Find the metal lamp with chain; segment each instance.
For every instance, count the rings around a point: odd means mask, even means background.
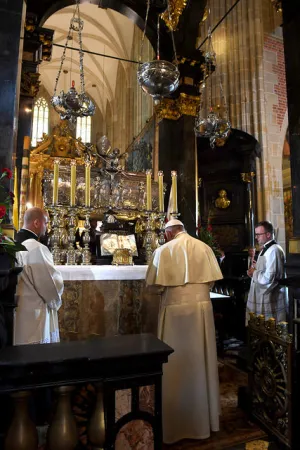
[[[60,116],[61,119],[66,119],[75,124],[77,117],[92,116],[95,112],[95,106],[90,98],[85,92],[84,72],[83,65],[83,58],[84,54],[82,48],[82,31],[84,23],[80,18],[79,7],[79,0],[76,0],[76,5],[74,13],[72,17],[66,42],[62,56],[59,70],[55,82],[54,93],[51,99],[51,103],[56,111]],[[80,93],[76,92],[74,80],[68,92],[61,91],[59,95],[56,94],[59,80],[66,55],[67,45],[69,40],[72,39],[72,32],[78,32],[79,50],[80,85]]]
[[[147,6],[144,30],[141,43],[141,47],[139,61],[139,66],[137,74],[137,78],[142,90],[148,94],[153,98],[155,103],[159,102],[161,98],[170,95],[178,88],[180,75],[179,71],[173,32],[171,29],[171,34],[173,47],[175,64],[165,60],[160,60],[160,15],[158,15],[157,30],[157,56],[155,60],[141,64],[144,43],[150,7],[150,0],[147,0]],[[167,5],[169,17],[170,17],[170,12],[169,1],[167,1]]]
[[[204,137],[209,138],[211,147],[219,146],[224,144],[230,133],[231,125],[228,114],[228,110],[220,75],[220,92],[224,107],[224,113],[222,118],[216,111],[215,113],[212,103],[212,70],[214,66],[215,70],[217,65],[216,60],[216,55],[214,51],[212,43],[211,30],[209,26],[208,35],[208,49],[205,55],[206,69],[209,82],[208,101],[208,112],[207,116],[203,115],[203,104],[202,100],[203,92],[206,87],[206,83],[204,81],[200,87],[201,98],[199,112],[195,122],[194,132],[197,137]]]

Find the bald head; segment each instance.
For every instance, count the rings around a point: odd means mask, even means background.
[[[44,236],[46,232],[48,220],[48,217],[46,212],[40,208],[36,207],[34,207],[27,210],[26,211],[24,217],[24,222],[23,227],[33,232],[39,236]]]

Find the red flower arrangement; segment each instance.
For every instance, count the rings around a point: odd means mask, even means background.
[[[3,219],[5,217],[6,213],[7,209],[6,211],[6,206],[4,205],[0,205],[0,219]]]
[[[13,178],[12,177],[12,171],[8,168],[3,168],[2,171],[2,175],[1,179],[4,175],[5,176],[9,179]]]
[[[199,221],[199,224],[197,228],[197,235],[199,240],[200,240],[209,246],[213,251],[216,257],[222,256],[221,255],[221,251],[219,246],[213,234],[213,229],[210,223],[210,221],[208,221],[207,227],[202,227]]]

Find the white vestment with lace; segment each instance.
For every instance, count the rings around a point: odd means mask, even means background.
[[[22,244],[26,247],[28,251],[22,251],[17,253],[18,264],[24,268],[19,277],[16,292],[18,306],[15,311],[14,320],[14,345],[48,343],[60,342],[59,334],[58,317],[57,312],[61,305],[61,298],[63,291],[63,280],[61,274],[54,266],[52,255],[48,248],[34,239],[27,239]]]

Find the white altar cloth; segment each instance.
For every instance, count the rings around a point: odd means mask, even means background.
[[[64,281],[90,281],[94,280],[98,281],[117,280],[144,280],[146,275],[147,268],[148,266],[144,265],[124,266],[102,265],[78,266],[80,265],[57,265],[56,267],[62,274]]]
[[[148,266],[146,265],[123,266],[103,265],[80,266],[78,265],[56,265],[57,269],[62,273],[63,279],[65,281],[101,281],[124,280],[145,280],[145,278]],[[213,299],[229,298],[229,296],[212,292],[210,294],[210,298]]]

